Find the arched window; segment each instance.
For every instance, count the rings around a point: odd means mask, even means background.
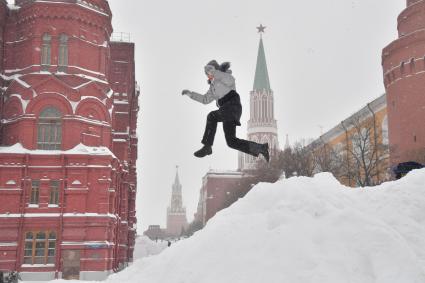
[[[41,66],[42,70],[48,70],[51,64],[51,36],[47,33],[45,33],[42,38],[42,42],[41,59]]]
[[[274,101],[272,97],[271,104],[271,118],[274,118]]]
[[[57,150],[61,149],[62,137],[62,130],[61,119],[62,115],[60,111],[53,107],[46,107],[40,114],[38,124],[38,133],[37,148],[45,150]]]
[[[58,62],[58,71],[62,72],[66,72],[66,69],[68,65],[68,36],[65,34],[61,34],[59,38],[59,50],[58,55],[59,53]]]
[[[255,96],[251,96],[250,105],[250,116],[252,120],[254,116],[254,110],[255,100],[256,100]]]

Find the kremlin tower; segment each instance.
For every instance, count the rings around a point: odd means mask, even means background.
[[[425,142],[425,129],[424,125],[425,109],[425,19],[425,0],[407,0],[407,8],[398,16],[398,33],[399,37],[382,50],[382,62],[384,78],[384,82],[387,94],[387,104],[389,131],[390,161],[392,165],[396,165],[401,162],[412,161],[422,162],[425,158],[425,149],[423,145]]]
[[[182,196],[182,186],[180,183],[178,172],[176,172],[175,180],[172,186],[172,193],[170,205],[167,210],[167,223],[166,234],[172,237],[179,237],[182,233],[187,227],[186,209],[183,205]]]
[[[262,35],[264,33],[265,27],[261,25],[257,28],[260,34],[260,38],[257,59],[256,69],[255,73],[253,89],[250,93],[250,117],[247,128],[249,140],[259,143],[269,143],[271,155],[275,152],[274,151],[279,149],[277,122],[274,117],[274,99],[272,90],[270,84]],[[255,169],[255,165],[258,159],[258,158],[245,154],[241,153],[239,155],[239,170],[243,171]]]

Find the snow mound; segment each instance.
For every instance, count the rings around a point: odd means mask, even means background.
[[[311,283],[315,282],[332,283],[425,283],[425,170],[416,170],[401,180],[371,188],[353,189],[342,186],[329,174],[320,174],[312,178],[299,177],[283,180],[275,184],[259,184],[242,199],[210,220],[206,227],[187,240],[176,243],[157,256],[139,260],[126,270],[109,278],[108,282],[181,283],[285,283]]]

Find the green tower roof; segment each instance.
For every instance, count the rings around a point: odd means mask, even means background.
[[[263,42],[262,38],[261,36],[260,40],[258,52],[256,69],[253,90],[256,91],[260,91],[264,90],[271,91],[269,78],[268,73],[266,60]]]

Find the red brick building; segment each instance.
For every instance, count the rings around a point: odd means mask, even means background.
[[[424,124],[425,118],[425,22],[425,0],[407,0],[407,8],[398,16],[398,28],[399,38],[394,41],[382,50],[382,62],[384,77],[384,82],[387,94],[387,105],[389,130],[390,156],[392,165],[407,161],[417,161],[421,162],[425,161],[425,128]]]
[[[226,208],[236,201],[240,195],[243,195],[240,190],[246,190],[245,194],[252,187],[244,185],[247,177],[243,172],[235,171],[209,170],[203,178],[202,187],[200,190],[200,195],[197,208],[197,211],[194,216],[196,222],[202,223],[202,227],[219,211]]]
[[[139,91],[136,86],[134,70],[134,43],[111,40],[112,30],[111,20],[112,16],[107,0],[57,0],[51,1],[17,0],[15,5],[7,5],[6,1],[0,0],[0,112],[1,116],[0,143],[0,270],[18,270],[24,280],[45,280],[57,278],[93,280],[105,278],[108,274],[124,267],[132,261],[136,228],[135,212],[137,141],[136,131]]]

